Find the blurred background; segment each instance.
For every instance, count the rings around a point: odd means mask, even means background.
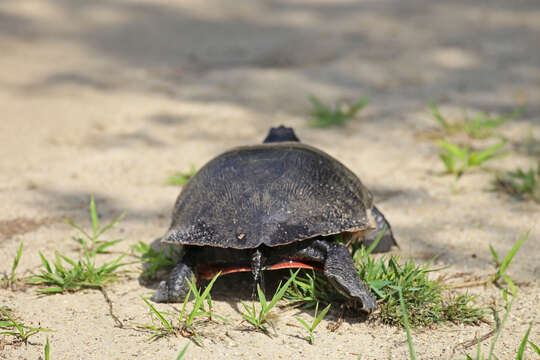
[[[512,154],[496,161],[495,170],[506,171],[533,166],[539,155],[540,59],[540,3],[536,0],[495,1],[285,0],[252,1],[78,0],[3,0],[0,4],[0,133],[2,201],[10,218],[53,218],[67,215],[84,219],[90,193],[95,195],[105,216],[127,211],[126,229],[151,240],[165,231],[178,187],[165,185],[173,172],[200,168],[209,159],[232,146],[259,143],[270,127],[282,124],[294,127],[301,140],[324,149],[352,168],[370,188],[395,229],[404,249],[424,258],[443,253],[442,260],[469,263],[462,257],[472,239],[481,233],[478,248],[486,251],[488,242],[504,238],[504,249],[529,228],[537,208],[532,202],[511,202],[506,195],[488,192],[494,174],[473,171],[455,183],[453,175],[445,175],[436,141],[446,136],[428,104],[433,100],[449,122],[458,122],[467,114],[482,112],[496,116],[520,113],[500,129]],[[340,126],[323,127],[311,126],[318,103],[344,112],[363,98],[368,103]],[[452,141],[482,148],[496,143],[499,138],[465,139],[458,137]],[[490,260],[488,252],[474,260],[484,267]],[[540,271],[532,265],[523,267],[526,273]]]

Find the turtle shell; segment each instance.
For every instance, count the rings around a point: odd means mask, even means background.
[[[235,148],[211,160],[190,179],[177,198],[174,208],[172,224],[163,241],[168,243],[242,249],[255,248],[261,245],[278,246],[310,238],[340,233],[361,231],[372,227],[366,211],[372,207],[372,196],[355,174],[333,157],[313,147],[297,142],[280,142]]]

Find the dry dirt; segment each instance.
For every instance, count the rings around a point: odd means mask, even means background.
[[[493,268],[488,244],[505,255],[522,234],[533,229],[509,270],[513,278],[524,283],[496,349],[500,359],[511,359],[530,322],[534,323],[530,339],[540,344],[540,245],[540,205],[489,191],[494,172],[534,166],[540,145],[540,5],[537,0],[513,1],[410,1],[284,0],[237,2],[227,1],[103,0],[5,0],[0,3],[0,271],[8,271],[20,241],[26,244],[19,269],[19,276],[39,269],[39,250],[50,258],[57,251],[76,257],[75,231],[59,219],[67,217],[89,228],[87,207],[90,195],[95,195],[102,222],[126,212],[125,220],[108,234],[109,239],[124,238],[117,250],[126,251],[139,240],[150,242],[167,231],[171,208],[180,188],[164,184],[171,172],[202,166],[207,160],[233,146],[260,142],[271,125],[293,125],[302,141],[320,147],[348,165],[373,192],[375,199],[393,226],[403,257],[425,262],[437,255],[437,265],[451,265],[446,274],[464,273],[463,278],[490,273]],[[153,292],[137,283],[138,265],[131,265],[132,273],[107,288],[117,314],[127,328],[116,328],[100,291],[40,297],[30,287],[23,291],[0,290],[0,305],[9,306],[27,324],[51,328],[52,359],[173,359],[188,340],[179,336],[148,343],[147,335],[132,328],[149,320],[142,298]],[[238,299],[233,294],[216,302],[216,310],[231,320],[227,325],[213,324],[201,326],[205,347],[190,346],[186,359],[357,359],[408,358],[405,331],[348,317],[337,333],[326,330],[326,319],[316,331],[316,345],[308,345],[294,319],[295,311],[279,312],[275,338],[251,331],[238,313]],[[526,112],[500,129],[511,141],[512,154],[489,164],[489,171],[472,171],[455,183],[451,176],[443,176],[436,145],[423,135],[436,127],[426,104],[434,98],[449,117],[460,117],[463,109],[503,114],[526,104]],[[450,359],[455,346],[491,330],[490,324],[475,327],[451,325],[413,331],[418,359]],[[344,128],[319,129],[308,126],[309,93],[330,101],[370,96],[369,106]],[[33,336],[29,345],[0,345],[0,359],[38,359],[43,353],[46,333]],[[502,304],[500,292],[492,287],[468,288],[481,305]],[[463,350],[457,348],[456,357],[463,358]]]

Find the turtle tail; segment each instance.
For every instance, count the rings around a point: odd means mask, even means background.
[[[300,141],[294,132],[295,131],[291,128],[282,125],[276,128],[271,128],[267,136],[262,143],[283,142],[291,141],[294,142],[298,142]]]

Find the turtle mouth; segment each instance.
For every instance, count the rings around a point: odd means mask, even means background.
[[[197,273],[198,277],[206,280],[210,280],[219,273],[222,275],[240,272],[252,272],[252,268],[249,266],[225,266],[203,265],[198,265],[197,268]],[[310,264],[305,262],[301,262],[293,260],[284,260],[277,263],[269,265],[263,266],[262,270],[278,270],[290,268],[300,268],[314,270],[319,271],[323,271],[322,267],[318,266],[315,264]]]

